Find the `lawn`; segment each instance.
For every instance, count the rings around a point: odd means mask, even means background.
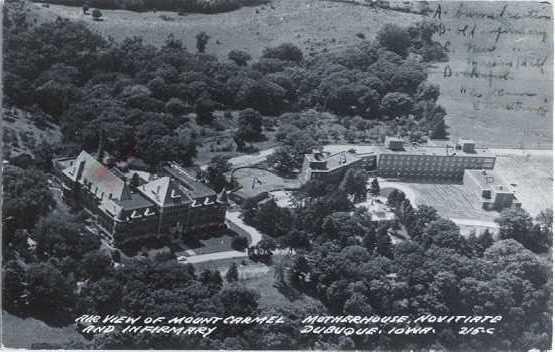
[[[532,8],[551,17],[551,6],[539,3],[523,2],[480,2],[480,10],[468,3],[454,2],[441,2],[444,12],[441,21],[447,31],[437,38],[441,44],[449,43],[451,61],[432,66],[429,80],[440,85],[441,91],[439,103],[446,108],[448,125],[452,136],[472,138],[481,143],[497,145],[522,145],[530,148],[552,144],[552,103],[553,27],[550,19],[514,18],[515,14],[525,14]],[[495,18],[480,17],[469,15],[471,11],[485,11]],[[480,77],[469,77],[474,65]],[[448,65],[453,74],[449,77],[443,77]],[[498,29],[503,32],[496,41]],[[500,16],[506,4],[504,16]],[[543,66],[536,65],[545,60]],[[487,47],[491,50],[479,50]]]
[[[72,325],[61,328],[53,327],[49,326],[42,321],[31,318],[24,319],[2,311],[2,346],[5,348],[23,348],[28,349],[34,344],[42,343],[55,344],[59,345],[71,342],[87,343],[83,336],[78,333]]]
[[[4,148],[6,151],[4,158],[13,157],[22,154],[26,154],[33,155],[32,150],[36,148],[42,142],[54,143],[61,140],[62,136],[59,127],[41,117],[17,108],[3,108],[4,122],[3,136]],[[8,149],[11,154],[6,154]]]
[[[118,42],[128,37],[141,36],[146,43],[158,46],[163,45],[169,34],[173,34],[176,39],[182,40],[187,48],[195,51],[196,43],[195,35],[204,30],[211,38],[207,46],[207,53],[214,54],[221,58],[227,58],[228,52],[235,49],[247,51],[254,57],[259,57],[265,47],[278,45],[285,42],[291,42],[302,48],[306,54],[327,49],[339,48],[360,41],[356,33],[362,33],[370,39],[384,23],[399,23],[408,24],[418,20],[421,16],[380,9],[376,10],[350,4],[330,2],[319,0],[272,0],[272,7],[268,6],[245,7],[231,12],[211,15],[195,14],[180,16],[173,12],[146,12],[140,13],[122,10],[102,10],[104,21],[93,21],[91,17],[83,15],[81,8],[56,5],[44,8],[39,4],[33,4],[33,16],[40,22],[54,20],[57,16],[84,21],[92,28],[103,35],[112,37]]]
[[[484,144],[538,146],[551,145],[552,137],[551,107],[552,85],[552,27],[551,20],[507,17],[516,14],[524,14],[533,6],[541,13],[551,16],[551,8],[541,3],[503,2],[482,3],[488,12],[495,14],[492,18],[468,15],[468,10],[477,11],[467,2],[459,12],[461,2],[442,2],[443,14],[441,20],[446,32],[436,38],[443,45],[450,45],[450,62],[431,65],[429,79],[442,87],[439,103],[446,108],[449,131],[453,137],[468,137]],[[170,33],[183,42],[191,51],[195,49],[195,34],[205,30],[211,37],[206,51],[225,60],[229,51],[235,49],[246,50],[256,59],[265,47],[291,42],[301,47],[307,56],[317,52],[340,49],[360,41],[356,34],[360,33],[371,39],[383,24],[390,23],[408,25],[423,18],[419,15],[336,2],[317,0],[273,0],[272,6],[245,7],[233,12],[212,15],[192,14],[181,16],[171,12],[147,12],[139,13],[122,10],[103,10],[104,21],[94,21],[88,16],[83,16],[81,8],[56,5],[44,8],[38,3],[31,4],[30,17],[36,18],[38,23],[53,20],[58,16],[83,21],[97,32],[120,41],[127,37],[140,36],[149,44],[162,45]],[[477,65],[479,78],[470,78],[473,62]],[[203,161],[213,154],[200,150],[199,157]],[[444,71],[448,65],[453,74],[445,79]],[[505,17],[498,17],[506,3]],[[499,29],[503,32],[497,41],[495,31]],[[479,48],[492,48],[488,52]]]
[[[286,309],[305,309],[309,306],[322,305],[319,301],[286,285],[277,285],[274,276],[274,268],[270,267],[269,271],[263,275],[253,276],[251,278],[240,280],[245,286],[254,290],[260,295],[259,305],[264,309],[269,309],[279,307]],[[320,314],[325,314],[324,310],[320,309]],[[278,260],[277,256],[274,256],[273,260]]]
[[[522,203],[523,208],[535,216],[541,211],[547,208],[553,208],[553,161],[551,153],[546,153],[546,155],[517,155],[498,157],[496,163],[496,170],[505,178],[508,183],[516,185],[516,196]]]
[[[183,252],[177,252],[176,255],[179,256],[183,255],[187,256],[191,254],[184,251],[189,250],[194,251],[196,255],[205,254],[233,250],[231,245],[233,238],[237,236],[236,234],[230,231],[215,234],[206,239],[191,239],[183,242]]]
[[[471,219],[489,221],[494,220],[499,214],[494,211],[487,211],[482,209],[480,200],[477,194],[468,190],[463,184],[444,184],[410,183],[410,187],[416,192],[416,198],[417,204],[424,204],[432,206],[437,209],[439,214],[444,217],[450,218]]]
[[[291,189],[298,188],[300,185],[298,179],[286,179],[278,176],[270,171],[254,168],[242,168],[234,171],[233,176],[242,187],[239,191],[246,197],[251,197],[261,193],[281,189]]]

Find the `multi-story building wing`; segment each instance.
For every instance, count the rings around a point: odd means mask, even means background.
[[[205,185],[184,173],[177,174],[171,171],[179,169],[179,165],[172,163],[162,169],[161,176],[142,172],[143,177],[139,185],[131,186],[123,172],[116,167],[108,167],[83,150],[76,158],[64,158],[55,160],[54,165],[63,183],[63,196],[65,201],[76,207],[83,208],[95,215],[102,230],[110,235],[123,234],[132,238],[157,234],[190,234],[202,232],[212,232],[225,228],[225,213],[227,202],[225,190],[219,195]]]
[[[466,169],[484,169],[489,170],[494,168],[496,156],[483,149],[476,149],[473,141],[462,140],[454,146],[423,145],[406,145],[402,139],[387,137],[384,146],[364,146],[365,153],[358,153],[346,151],[334,154],[328,154],[320,152],[306,155],[300,177],[302,183],[312,179],[337,179],[342,176],[348,167],[360,166],[377,176],[391,178],[434,179],[441,179],[462,180]]]

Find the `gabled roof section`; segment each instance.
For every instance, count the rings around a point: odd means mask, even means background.
[[[91,155],[85,151],[82,151],[69,167],[63,170],[63,173],[72,180],[84,185],[89,191],[101,199],[125,200],[130,198],[130,193],[128,187],[124,181],[112,173],[108,168],[98,161]]]
[[[190,200],[189,199],[180,188],[178,183],[166,176],[152,181],[142,185],[137,189],[144,195],[157,204],[163,207],[181,204]]]

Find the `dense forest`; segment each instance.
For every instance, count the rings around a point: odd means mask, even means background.
[[[352,202],[365,196],[368,175],[358,169],[349,171],[339,185],[311,182],[298,192],[299,202],[291,209],[280,208],[273,202],[247,201],[242,208],[245,220],[274,238],[263,243],[270,250],[278,245],[297,249],[288,270],[277,268],[276,282],[314,297],[322,303],[293,311],[284,307],[261,308],[257,292],[242,285],[232,273],[224,279],[218,271],[200,270],[178,263],[173,254],[123,260],[119,251],[106,251],[96,237],[84,235],[82,213],[66,213],[55,200],[48,186],[51,157],[96,149],[101,130],[106,136],[108,149],[115,158],[141,157],[154,170],[162,161],[175,160],[185,165],[194,164],[200,138],[209,131],[230,133],[238,151],[246,151],[249,143],[265,138],[270,130],[282,145],[271,160],[284,173],[298,167],[302,154],[321,144],[339,137],[348,140],[377,125],[414,141],[446,137],[445,110],[437,104],[440,88],[427,82],[426,62],[446,59],[446,50],[432,39],[437,27],[426,21],[406,28],[394,25],[384,25],[374,40],[361,40],[357,46],[307,57],[297,46],[289,43],[266,49],[259,59],[236,49],[222,62],[205,52],[208,35],[198,32],[196,48],[185,48],[179,39],[171,36],[161,48],[147,45],[138,37],[118,43],[90,31],[85,25],[62,19],[36,26],[27,22],[24,15],[4,8],[4,104],[32,111],[37,127],[48,120],[62,127],[63,143],[42,143],[26,163],[14,161],[4,169],[3,240],[3,308],[16,315],[37,317],[52,325],[67,325],[82,313],[179,316],[282,315],[294,323],[276,327],[235,326],[219,329],[207,339],[145,335],[140,338],[118,333],[87,337],[92,343],[52,347],[96,348],[239,349],[353,349],[444,348],[464,350],[548,349],[551,344],[551,265],[540,255],[551,249],[552,214],[546,211],[534,220],[524,211],[505,212],[500,218],[501,239],[495,242],[488,233],[463,238],[455,224],[440,217],[430,206],[413,209],[402,193],[392,192],[389,201],[413,240],[392,244],[387,227],[376,227],[363,210],[355,210]],[[456,327],[446,328],[434,336],[401,339],[382,336],[346,337],[300,334],[301,320],[309,314],[461,314],[504,315],[503,322],[494,336],[459,336]],[[208,170],[210,183],[221,190],[226,161],[216,158]],[[320,117],[326,114],[340,122],[331,128]],[[239,119],[234,129],[226,128],[225,119]]]
[[[247,114],[239,131],[232,138],[239,151],[250,141],[262,138],[259,113],[264,116],[263,122],[267,129],[278,129],[280,140],[305,140],[304,146],[294,146],[297,155],[338,134],[347,139],[355,138],[366,130],[378,125],[384,125],[383,134],[388,131],[419,140],[426,136],[445,137],[444,109],[436,103],[439,93],[438,86],[428,84],[424,60],[445,58],[445,50],[431,39],[437,28],[433,23],[423,22],[407,29],[391,25],[385,26],[374,41],[361,41],[359,45],[342,51],[305,58],[301,50],[289,43],[265,50],[261,58],[253,61],[248,53],[234,50],[229,53],[229,61],[221,62],[204,51],[209,37],[204,33],[197,34],[197,50],[186,49],[177,38],[169,37],[161,49],[144,44],[140,38],[130,38],[120,43],[107,40],[92,32],[83,24],[61,19],[38,26],[30,26],[18,17],[9,14],[4,17],[4,38],[6,103],[46,113],[36,115],[38,120],[48,116],[61,126],[65,146],[42,146],[38,149],[96,149],[100,130],[104,130],[108,141],[107,149],[118,159],[136,155],[154,167],[161,161],[176,160],[186,165],[191,164],[195,155],[199,136],[209,132],[226,130],[225,122],[215,118],[215,111],[254,109],[256,113]],[[336,114],[341,123],[338,130],[328,132],[325,125],[316,136],[309,133],[321,123],[311,118],[303,119],[291,118],[291,113],[301,114],[308,109]],[[296,138],[301,133],[307,138]]]
[[[365,208],[355,208],[351,200],[366,196],[367,174],[362,170],[350,169],[338,185],[312,180],[304,186],[293,208],[281,208],[272,200],[262,204],[248,200],[243,206],[244,220],[273,237],[259,244],[273,250],[278,246],[296,248],[297,254],[288,264],[291,270],[281,278],[284,283],[318,298],[333,315],[405,315],[414,317],[424,314],[449,315],[503,315],[503,321],[493,335],[461,336],[459,325],[435,325],[439,332],[432,336],[361,336],[351,337],[354,348],[387,350],[430,348],[467,351],[544,349],[551,345],[552,290],[551,263],[548,259],[552,246],[552,210],[545,210],[535,220],[523,209],[509,209],[502,212],[497,221],[500,226],[499,238],[495,240],[489,231],[462,236],[459,227],[451,221],[440,217],[434,208],[422,205],[415,209],[402,192],[395,190],[388,195],[387,203],[393,209],[411,239],[394,244],[389,233],[400,225],[375,225]],[[379,194],[379,182],[373,181],[373,191]]]
[[[204,13],[208,14],[226,12],[236,10],[244,6],[254,6],[270,2],[270,0],[47,0],[46,3],[83,7],[84,11],[89,8],[112,9],[120,9],[136,11],[175,11],[181,14],[192,13]]]

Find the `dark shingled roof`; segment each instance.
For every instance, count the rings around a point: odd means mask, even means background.
[[[163,167],[164,171],[179,181],[179,183],[183,186],[182,188],[191,198],[195,199],[209,197],[217,195],[214,190],[213,190],[203,183],[196,180],[183,169],[173,162]]]

